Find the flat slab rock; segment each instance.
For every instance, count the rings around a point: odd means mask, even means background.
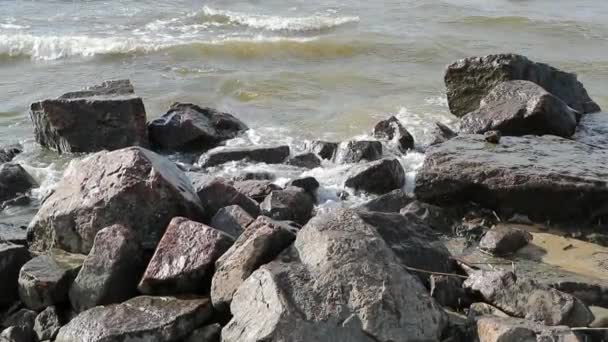
[[[530,321],[521,319],[501,317],[486,316],[477,319],[476,324],[477,334],[479,338],[479,342],[539,342],[552,341],[575,342],[581,342],[585,341],[582,337],[578,337],[572,330],[564,326],[546,326]]]
[[[212,167],[232,161],[245,161],[272,164],[278,164],[283,163],[290,154],[290,147],[285,145],[283,146],[267,146],[245,147],[219,147],[211,150],[200,157],[199,164],[203,167]]]
[[[398,159],[383,159],[354,166],[350,171],[345,182],[345,186],[352,188],[358,191],[362,191],[380,195],[402,187],[405,182],[405,172]]]
[[[146,113],[142,99],[136,96],[129,80],[108,81],[83,91],[74,92],[65,94],[56,99],[49,99],[31,104],[30,117],[33,123],[36,140],[39,144],[59,152],[94,152],[102,150],[114,150],[130,146],[147,146],[148,140],[146,125]]]
[[[402,268],[397,257],[374,228],[366,223],[352,210],[335,210],[314,217],[298,234],[293,246],[277,260],[261,267],[245,280],[234,296],[231,307],[233,318],[222,330],[222,342],[280,341],[367,342],[411,341],[438,341],[446,321],[443,312],[419,281]]]
[[[498,145],[486,143],[482,135],[461,135],[442,144],[431,147],[427,153],[426,159],[416,178],[416,196],[422,201],[438,204],[454,204],[472,201],[484,207],[502,211],[515,212],[528,215],[532,219],[574,220],[581,219],[589,220],[608,213],[605,204],[608,200],[608,165],[603,161],[608,160],[608,151],[581,143],[553,136],[531,137],[503,137]]]
[[[532,240],[533,236],[525,230],[507,226],[495,226],[490,229],[482,238],[479,245],[481,249],[495,255],[504,255],[511,254],[528,244],[528,242]]]
[[[212,314],[212,308],[209,300],[204,298],[185,298],[140,296],[120,304],[95,307],[80,314],[59,330],[55,342],[113,342],[136,341],[175,341],[186,337],[194,330],[206,322]]]
[[[95,236],[99,230],[114,224],[121,224],[133,230],[145,249],[154,249],[170,220],[176,216],[183,216],[198,220],[204,216],[203,206],[193,188],[190,179],[171,161],[149,150],[139,147],[131,147],[125,149],[109,152],[99,152],[79,161],[71,163],[65,172],[54,193],[44,201],[38,212],[31,222],[28,229],[32,237],[32,249],[42,251],[54,246],[71,252],[88,253],[92,247]]]

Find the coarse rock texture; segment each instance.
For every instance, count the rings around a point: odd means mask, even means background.
[[[481,100],[497,85],[502,82],[512,80],[527,80],[537,84],[560,99],[574,109],[582,113],[600,112],[600,108],[588,95],[584,87],[577,79],[575,74],[564,72],[546,64],[534,62],[523,56],[514,54],[496,54],[482,57],[472,57],[459,60],[447,67],[444,79],[447,90],[447,97],[450,110],[455,116],[462,116],[478,108]]]
[[[499,145],[488,145],[481,135],[461,135],[442,144],[434,146],[428,150],[424,164],[417,174],[415,193],[419,200],[436,204],[455,204],[473,201],[486,208],[494,209],[505,214],[514,212],[527,215],[534,220],[590,220],[608,213],[608,167],[604,161],[608,159],[608,151],[574,141],[554,136],[530,137],[503,137]]]
[[[333,158],[334,162],[339,164],[354,163],[358,163],[362,161],[372,161],[380,159],[382,156],[383,150],[381,142],[377,141],[347,141],[339,144]]]
[[[585,340],[580,338],[571,330],[567,327],[563,326],[546,326],[530,321],[521,319],[500,317],[486,316],[476,320],[477,334],[480,342],[546,342],[550,341],[569,342],[582,342]]]
[[[494,226],[483,236],[478,246],[483,250],[495,255],[506,255],[511,254],[528,244],[528,242],[532,240],[532,235],[524,230],[507,226]]]
[[[430,294],[437,302],[443,306],[452,308],[456,310],[470,305],[470,300],[466,294],[462,286],[463,282],[463,279],[456,276],[438,275],[430,275]]]
[[[34,325],[34,331],[37,337],[38,341],[50,340],[54,340],[61,326],[59,315],[55,306],[50,306],[37,315]]]
[[[350,188],[375,194],[384,194],[393,190],[401,188],[405,182],[405,173],[400,163],[397,159],[382,159],[382,160],[370,162],[353,167],[345,182],[345,186]]]
[[[20,326],[12,326],[0,332],[0,342],[31,342],[33,337],[33,333],[31,329]]]
[[[212,218],[221,208],[232,205],[238,205],[250,214],[251,216],[256,217],[259,215],[260,211],[258,203],[251,198],[242,193],[230,184],[230,182],[222,178],[215,178],[207,182],[201,184],[197,183],[194,184],[195,190],[205,209],[207,219],[208,218]]]
[[[450,234],[454,231],[452,228],[456,221],[456,215],[452,210],[416,200],[403,207],[399,212],[406,217],[418,219],[430,226],[434,230],[446,234]]]
[[[316,192],[320,185],[316,178],[312,177],[308,177],[298,178],[288,182],[285,187],[295,187],[303,189],[309,194],[314,197],[316,196]]]
[[[429,145],[434,145],[442,143],[451,139],[457,136],[457,133],[452,130],[451,128],[444,124],[439,122],[435,122],[435,125],[431,133],[432,139]]]
[[[151,146],[164,151],[204,151],[214,147],[226,140],[234,138],[249,128],[246,125],[231,114],[220,112],[212,108],[202,107],[189,103],[174,103],[166,114],[148,123],[147,127]]]
[[[381,121],[376,124],[373,130],[373,134],[375,138],[380,139],[385,139],[391,141],[396,141],[399,148],[403,153],[409,150],[414,148],[414,139],[412,136],[395,116],[392,116],[389,118]]]
[[[400,266],[399,260],[376,230],[360,218],[355,211],[338,209],[314,217],[298,234],[294,245],[286,255],[254,272],[239,288],[234,297],[231,307],[233,318],[222,330],[222,342],[275,341],[321,341],[344,342],[434,341],[438,340],[446,322],[443,311],[427,293],[416,277],[411,275]]]
[[[186,337],[194,330],[206,322],[212,314],[212,308],[208,299],[204,298],[185,298],[140,296],[120,304],[96,307],[81,313],[60,329],[55,342],[115,342],[138,341],[175,341]]]
[[[36,187],[37,185],[36,181],[27,172],[21,165],[14,163],[5,163],[0,165],[0,203],[14,198],[29,191],[32,187]]]
[[[74,309],[78,312],[100,305],[104,305],[122,302],[137,295],[137,285],[146,266],[146,261],[143,249],[137,237],[133,231],[121,225],[114,225],[100,230],[96,235],[93,246],[69,291],[70,301]]]
[[[262,202],[272,191],[281,189],[281,187],[273,183],[269,180],[246,180],[242,181],[236,181],[232,184],[236,190],[253,199],[258,202]]]
[[[305,153],[297,155],[287,160],[286,164],[290,165],[309,169],[313,169],[321,166],[321,160],[315,153],[309,152],[310,153]]]
[[[238,205],[232,205],[220,209],[213,217],[210,222],[210,226],[223,232],[231,236],[236,239],[246,228],[249,224],[255,220],[254,218]]]
[[[294,221],[303,225],[311,218],[314,207],[313,200],[309,193],[303,189],[298,187],[288,187],[284,189],[272,191],[260,205],[261,210],[261,214],[269,217],[275,220],[287,220]]]
[[[0,243],[6,242],[13,243],[19,245],[27,246],[27,231],[26,226],[17,226],[12,224],[0,223]]]
[[[144,247],[149,250],[155,247],[170,220],[177,215],[197,219],[203,217],[203,207],[187,176],[169,160],[155,153],[140,147],[132,147],[112,152],[99,152],[80,161],[72,162],[65,172],[54,193],[47,198],[30,224],[28,229],[32,239],[32,247],[36,250],[46,250],[52,247],[58,247],[71,252],[88,253],[92,247],[95,236],[99,230],[114,224],[121,224],[133,230]]]
[[[486,301],[514,317],[524,318],[550,326],[565,325],[572,327],[586,326],[594,320],[593,315],[586,305],[574,296],[565,293],[539,284],[530,279],[518,277],[513,273],[508,271],[474,271],[464,283],[465,288],[478,294]]]
[[[0,273],[2,281],[0,281],[0,307],[11,304],[18,299],[18,286],[17,284],[21,267],[31,259],[28,249],[24,246],[6,242],[0,242]]]
[[[189,337],[184,340],[184,342],[219,342],[222,328],[220,324],[215,323],[213,324],[207,325],[192,332]]]
[[[316,154],[323,159],[328,160],[332,160],[336,151],[338,147],[338,143],[318,140],[314,140],[307,144],[307,150],[312,152]]]
[[[500,83],[483,98],[478,109],[469,113],[463,117],[460,123],[460,133],[479,134],[491,131],[497,131],[504,135],[510,136],[533,135],[542,135],[549,134],[569,138],[574,134],[577,126],[577,113],[561,100],[533,82],[517,80]]]
[[[212,167],[232,161],[239,161],[243,160],[253,162],[272,164],[278,164],[283,163],[290,154],[290,146],[282,145],[280,146],[266,146],[244,147],[219,147],[211,150],[200,157],[199,164],[203,167]]]
[[[212,228],[201,223],[195,222],[182,217],[176,217],[170,223],[154,254],[147,267],[138,287],[142,294],[171,295],[183,293],[200,293],[207,292],[214,270],[214,265],[218,258],[227,251],[234,242],[233,238],[219,230]]]
[[[212,280],[211,297],[214,307],[220,311],[227,311],[234,294],[241,284],[259,267],[271,261],[293,242],[295,238],[295,231],[289,226],[261,215],[240,235],[231,248],[218,259],[215,265],[216,270]]]
[[[13,145],[9,145],[0,147],[0,163],[3,163],[10,162],[12,159],[23,151],[23,147],[19,144],[11,144]]]
[[[7,328],[13,326],[19,326],[24,327],[30,330],[34,328],[36,318],[38,314],[35,311],[23,308],[11,314],[3,320],[1,326]]]
[[[146,114],[142,98],[135,96],[131,82],[125,79],[118,81],[108,81],[84,91],[69,93],[63,95],[56,99],[50,99],[31,104],[30,117],[33,123],[36,141],[42,145],[60,153],[71,152],[94,152],[104,150],[114,150],[132,146],[147,146],[148,142],[146,123]]]
[[[385,212],[398,212],[404,207],[414,199],[401,189],[397,189],[368,201],[358,206],[357,209],[370,211]]]
[[[481,302],[477,302],[470,305],[469,307],[468,318],[472,320],[478,317],[491,315],[492,316],[501,317],[505,318],[509,317],[508,315],[499,309],[489,304]]]
[[[484,138],[486,142],[493,144],[499,144],[502,136],[502,134],[500,131],[494,130],[490,130],[492,131],[488,131],[484,132]]]
[[[236,175],[233,179],[235,182],[253,180],[264,180],[271,181],[276,179],[276,175],[274,173],[265,171],[243,171]]]
[[[49,306],[66,303],[69,299],[68,292],[84,261],[85,256],[78,254],[70,254],[60,250],[51,250],[47,254],[38,256],[25,263],[20,271],[18,280],[19,292],[19,297],[26,307],[33,310],[39,311]]]

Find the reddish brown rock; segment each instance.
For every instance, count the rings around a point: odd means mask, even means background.
[[[161,294],[198,293],[203,292],[208,288],[216,260],[230,248],[234,241],[230,236],[218,230],[182,217],[176,217],[171,221],[152,258],[146,270],[138,287],[141,292],[147,294]]]

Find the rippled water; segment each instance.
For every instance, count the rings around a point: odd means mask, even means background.
[[[286,141],[298,146],[307,138],[341,139],[368,133],[375,122],[391,114],[398,114],[419,141],[424,141],[431,123],[436,120],[450,123],[453,119],[448,113],[442,78],[445,65],[461,57],[501,52],[516,52],[579,74],[590,94],[602,106],[608,108],[608,2],[604,0],[492,0],[308,1],[90,0],[2,0],[0,4],[0,144],[23,142],[27,152],[18,158],[45,185],[51,186],[71,156],[60,157],[41,149],[33,143],[27,108],[35,100],[51,97],[108,79],[130,78],[145,101],[149,117],[159,116],[174,101],[188,101],[234,113],[255,129],[249,139],[257,142]],[[422,161],[421,157],[413,154],[403,161],[412,171]],[[28,216],[32,209],[20,209],[9,217]]]

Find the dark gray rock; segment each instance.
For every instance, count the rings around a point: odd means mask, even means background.
[[[500,225],[502,226],[493,226],[483,237],[478,246],[483,250],[495,255],[506,255],[511,254],[528,244],[528,242],[532,240],[532,235],[524,230],[512,227]]]
[[[369,211],[386,212],[398,212],[409,203],[414,199],[401,189],[397,189],[366,202],[357,207],[357,209]]]
[[[501,132],[500,131],[492,130],[493,131],[488,131],[484,133],[484,138],[486,142],[493,144],[498,144],[500,143],[500,139],[502,136]]]
[[[34,328],[35,322],[37,315],[35,311],[23,308],[13,313],[3,320],[1,326],[5,328],[8,328],[12,326],[18,326],[26,328],[30,330]]]
[[[38,341],[50,340],[54,340],[61,326],[59,315],[55,307],[51,306],[42,311],[35,319],[34,330]]]
[[[516,212],[527,215],[534,220],[591,220],[607,213],[608,191],[608,166],[603,161],[608,159],[608,151],[573,141],[553,136],[531,137],[503,137],[500,145],[488,145],[480,135],[461,135],[447,142],[429,149],[423,166],[417,174],[415,193],[419,200],[436,204],[458,204],[473,201],[486,208],[497,210],[499,214]]]
[[[395,140],[400,150],[404,152],[414,148],[414,139],[412,136],[395,116],[391,116],[390,118],[381,121],[376,124],[373,131],[374,137],[378,139],[385,139],[390,141]]]
[[[214,307],[220,311],[227,311],[234,294],[241,284],[257,269],[262,265],[271,261],[293,242],[295,235],[293,228],[264,216],[260,216],[241,234],[232,247],[217,260],[215,273],[212,280],[211,297]]]
[[[191,221],[181,217],[177,217],[172,220],[157,247],[138,286],[140,293],[160,295],[171,295],[183,293],[200,293],[208,291],[209,286],[214,269],[214,265],[218,258],[227,251],[234,242],[233,238],[221,231],[197,222]]]
[[[19,289],[19,297],[26,307],[33,310],[39,311],[49,306],[66,303],[69,299],[68,294],[69,290],[81,267],[85,259],[84,255],[66,253],[60,250],[52,250],[47,254],[38,256],[24,264],[20,271],[18,283]]]
[[[286,184],[286,187],[297,187],[303,189],[312,196],[314,197],[316,193],[317,190],[320,186],[319,182],[313,177],[304,177],[302,178],[294,179]]]
[[[286,164],[290,165],[309,169],[313,169],[321,166],[321,159],[314,153],[304,153],[295,156],[287,160]]]
[[[242,193],[258,202],[262,202],[271,192],[277,190],[281,190],[281,187],[273,183],[269,180],[246,180],[244,181],[236,181],[233,185],[236,190]]]
[[[148,132],[151,145],[156,148],[168,151],[203,151],[214,147],[226,140],[234,138],[244,131],[248,129],[246,125],[231,114],[220,112],[214,109],[205,107],[205,108],[189,103],[174,103],[166,114],[148,123]]]
[[[10,162],[12,159],[23,151],[23,147],[19,144],[15,144],[11,145],[0,147],[0,163],[3,163]]]
[[[594,316],[585,304],[573,296],[539,284],[532,280],[518,277],[514,273],[507,271],[474,271],[464,283],[465,288],[478,294],[486,301],[514,317],[524,318],[550,326],[559,325],[566,325],[572,327],[586,326],[593,321]]]
[[[398,259],[375,229],[359,218],[355,211],[348,210],[335,210],[316,216],[299,232],[292,248],[276,261],[263,266],[252,274],[239,288],[234,297],[231,307],[233,318],[222,330],[223,342],[284,341],[381,342],[398,341],[438,341],[446,321],[441,309],[429,295],[419,281],[400,266]]]
[[[235,238],[237,238],[255,218],[250,215],[238,205],[232,205],[220,209],[211,219],[210,226],[223,232]]]
[[[580,338],[568,327],[560,326],[555,327],[542,325],[528,320],[513,318],[487,316],[477,319],[476,328],[478,337],[481,342],[537,342],[554,341],[583,342],[584,340]]]
[[[338,147],[338,143],[318,140],[314,140],[307,145],[307,150],[317,154],[320,158],[328,160],[332,160],[336,151]]]
[[[212,314],[212,308],[208,299],[202,298],[185,298],[140,296],[120,304],[96,307],[81,313],[60,329],[55,342],[114,342],[137,341],[175,341],[185,338],[194,330],[206,322]]]
[[[221,208],[232,205],[238,205],[250,214],[251,216],[256,217],[259,215],[260,210],[257,202],[239,191],[226,180],[222,178],[216,178],[204,184],[195,184],[195,189],[205,209],[208,218],[212,218]]]
[[[462,116],[478,108],[481,100],[499,83],[512,80],[527,80],[537,84],[560,99],[572,108],[582,113],[600,112],[600,107],[590,99],[585,89],[574,74],[561,71],[546,64],[536,63],[523,56],[514,54],[497,54],[480,57],[472,57],[460,60],[448,66],[444,78],[447,89],[448,104],[452,113],[457,116]]]
[[[435,126],[431,134],[433,138],[431,141],[430,145],[434,145],[442,143],[451,139],[457,136],[457,133],[455,132],[449,127],[439,122],[435,122]]]
[[[0,276],[2,280],[0,283],[0,306],[8,305],[19,299],[17,284],[21,267],[32,258],[28,250],[25,246],[23,246],[5,242],[0,242]]]
[[[0,334],[0,342],[33,342],[33,332],[29,329],[22,326],[13,326],[3,330]]]
[[[489,315],[499,317],[505,317],[503,318],[511,317],[499,309],[489,304],[481,302],[477,302],[470,305],[469,307],[468,318],[472,320],[476,319],[478,317],[487,316]]]
[[[276,175],[272,173],[263,171],[246,171],[239,174],[235,177],[234,176],[234,181],[239,182],[237,181],[258,180],[266,180],[271,181],[275,179],[276,179]]]
[[[549,134],[569,138],[574,134],[577,126],[577,112],[573,110],[561,100],[533,82],[517,80],[500,83],[483,98],[478,109],[469,113],[463,117],[460,123],[460,133],[480,134],[492,131],[497,131],[504,135],[512,136],[531,135],[542,135]]]
[[[25,194],[17,194],[15,198],[10,199],[0,203],[0,210],[2,210],[11,207],[21,207],[29,205],[31,203],[31,199],[29,195]]]
[[[0,164],[0,203],[14,198],[29,191],[32,187],[36,187],[37,185],[36,181],[29,175],[21,165],[13,163]]]
[[[114,225],[100,230],[96,235],[93,246],[69,291],[70,301],[74,309],[78,312],[100,305],[104,305],[122,302],[137,295],[137,285],[146,265],[146,261],[143,250],[135,233],[124,226]]]
[[[215,324],[211,324],[195,330],[189,337],[184,340],[184,342],[219,342],[221,335],[221,330],[222,328],[220,324],[216,323]]]
[[[405,182],[405,173],[400,163],[397,159],[383,159],[356,166],[351,170],[345,182],[345,186],[358,190],[376,194],[383,194],[402,187]]]
[[[363,161],[373,161],[382,158],[383,151],[381,142],[377,141],[347,141],[339,144],[334,156],[334,162],[339,164],[356,163]]]
[[[314,206],[313,198],[304,189],[297,187],[288,187],[283,190],[278,190],[272,191],[260,205],[261,210],[261,214],[269,217],[275,220],[291,220],[303,225],[310,219]]]
[[[416,200],[407,205],[400,210],[400,214],[410,218],[415,218],[427,224],[434,230],[446,234],[452,234],[452,226],[456,223],[457,217],[451,210]]]
[[[463,282],[463,279],[454,276],[438,275],[430,275],[430,294],[438,303],[445,307],[449,307],[456,310],[460,309],[464,307],[468,307],[471,301],[462,286]]]
[[[45,250],[53,246],[72,252],[88,253],[92,247],[95,236],[99,230],[114,224],[121,224],[133,230],[145,249],[152,249],[157,244],[170,220],[177,215],[197,219],[204,217],[203,207],[188,178],[173,162],[151,151],[138,147],[131,148],[110,152],[99,152],[78,162],[70,164],[54,193],[46,199],[30,224],[29,231],[32,237],[32,247],[36,250]]]
[[[31,104],[30,117],[33,123],[36,141],[42,145],[60,153],[69,152],[94,152],[104,150],[115,150],[130,146],[146,146],[148,142],[146,126],[146,112],[141,98],[134,95],[133,88],[128,80],[108,81],[84,91],[65,94],[57,99],[51,99]]]
[[[212,167],[232,161],[245,161],[272,164],[278,164],[283,163],[290,154],[290,150],[288,146],[284,145],[285,146],[267,146],[245,147],[219,147],[211,150],[200,157],[199,164],[203,167]]]
[[[27,246],[27,227],[23,226],[18,226],[11,224],[0,223],[0,243],[7,242],[19,245]]]

